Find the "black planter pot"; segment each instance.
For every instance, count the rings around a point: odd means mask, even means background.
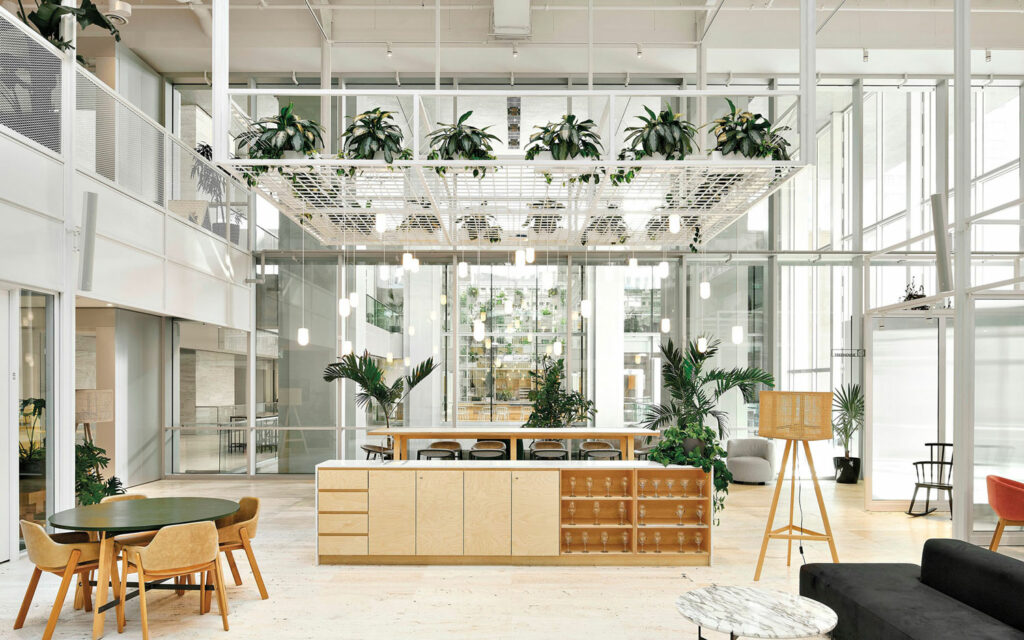
[[[835,482],[847,484],[856,484],[859,480],[861,465],[861,459],[857,457],[844,457],[838,456],[833,458],[836,475]]]

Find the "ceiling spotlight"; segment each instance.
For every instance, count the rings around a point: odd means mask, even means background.
[[[393,52],[392,47],[390,42],[387,42],[386,47],[386,55],[389,59],[393,56]]]
[[[862,59],[865,63],[869,62],[869,53],[867,49],[865,47],[862,52]]]
[[[636,56],[638,59],[643,57],[643,50],[641,44],[637,43],[636,46]]]
[[[512,50],[512,54],[513,58],[518,58],[519,53],[517,43],[513,42]]]
[[[986,49],[985,52],[985,62],[991,62],[992,58],[992,53],[990,49]]]

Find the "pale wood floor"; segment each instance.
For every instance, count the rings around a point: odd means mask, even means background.
[[[244,562],[240,562],[244,586],[229,586],[231,632],[222,631],[218,614],[197,616],[197,595],[178,598],[171,592],[158,592],[149,601],[151,638],[367,638],[588,638],[694,638],[696,630],[679,616],[672,604],[679,593],[707,584],[750,584],[773,487],[734,486],[717,531],[714,566],[697,568],[485,567],[374,567],[314,566],[312,479],[302,478],[272,479],[166,480],[135,489],[150,496],[191,495],[232,498],[253,495],[263,498],[263,515],[254,545],[271,598],[262,602]],[[841,560],[918,562],[925,539],[950,535],[948,513],[913,519],[899,513],[871,513],[863,511],[862,485],[850,486],[825,482],[823,486]],[[26,558],[0,566],[0,638],[40,638],[59,580],[44,575],[24,630],[10,631],[32,568]],[[795,548],[793,567],[785,567],[785,544],[777,542],[772,545],[760,585],[797,592],[799,559]],[[69,597],[54,638],[89,638],[90,616],[72,609]],[[802,503],[807,527],[821,527],[810,483],[803,485]],[[128,626],[123,638],[140,638],[138,600],[127,606]],[[814,542],[805,547],[807,562],[828,560],[827,546]],[[118,637],[109,615],[106,637]],[[1021,548],[1004,550],[1019,556]]]

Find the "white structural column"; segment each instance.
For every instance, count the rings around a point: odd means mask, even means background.
[[[324,154],[329,157],[333,155],[332,116],[332,96],[323,94],[320,98],[320,123],[323,128],[324,148]],[[321,37],[321,51],[320,88],[328,90],[332,88],[332,42],[325,37]],[[325,11],[320,13],[322,25],[327,34],[331,33],[333,12]]]
[[[594,400],[597,411],[595,422],[596,427],[619,427],[623,425],[624,413],[623,381],[624,377],[624,350],[625,290],[627,267],[609,265],[593,269],[595,281],[590,326],[594,334],[595,354],[600,354],[600,359],[594,362]]]
[[[815,113],[816,74],[816,4],[814,0],[800,0],[800,102],[799,106],[800,122],[800,154],[802,162],[814,165],[816,161]]]
[[[954,420],[953,439],[957,462],[953,469],[954,502],[953,525],[953,537],[968,541],[972,528],[974,452],[973,409],[974,353],[973,303],[967,291],[971,284],[971,239],[968,219],[971,215],[971,121],[970,0],[954,0],[954,236],[955,258],[954,291]]]
[[[230,154],[229,143],[230,105],[228,92],[229,84],[229,43],[230,39],[229,22],[229,0],[213,0],[212,21],[212,115],[212,134],[213,161],[218,162],[227,161]]]
[[[52,441],[47,443],[53,452],[50,462],[53,472],[53,496],[47,507],[57,511],[74,507],[76,502],[74,483],[75,455],[75,342],[76,324],[75,301],[77,286],[77,222],[82,204],[75,199],[75,142],[74,138],[77,66],[77,24],[73,16],[66,15],[61,26],[64,37],[73,44],[64,54],[61,67],[62,95],[61,151],[63,163],[63,214],[64,226],[61,245],[62,290],[56,298],[57,311],[54,325],[56,333],[54,361],[56,410],[55,431]],[[62,0],[61,5],[75,7],[77,3],[73,0]]]
[[[862,78],[854,82],[852,95],[850,167],[850,214],[852,243],[850,249],[855,252],[863,252],[863,206],[864,202],[863,185],[864,139],[864,87]],[[864,348],[864,333],[863,314],[867,301],[863,298],[864,287],[863,258],[859,255],[854,258],[851,273],[851,311],[852,339],[851,348]],[[852,381],[863,386],[865,382],[862,359],[853,357],[851,367]],[[863,436],[861,442],[861,453],[863,453]]]

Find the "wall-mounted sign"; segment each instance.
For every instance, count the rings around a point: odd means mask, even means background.
[[[518,149],[520,145],[520,128],[521,106],[521,97],[507,97],[507,104],[508,141],[507,146],[510,149]]]
[[[866,352],[865,349],[832,349],[832,358],[862,358],[866,356]]]

